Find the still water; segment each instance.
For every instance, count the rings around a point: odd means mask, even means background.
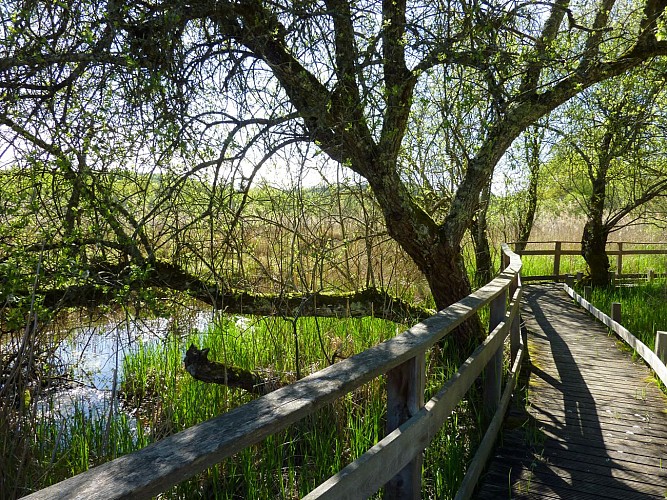
[[[198,311],[178,323],[170,319],[162,318],[146,319],[140,318],[110,319],[100,324],[74,328],[60,344],[54,353],[54,365],[61,366],[68,375],[69,382],[48,393],[38,401],[38,408],[43,415],[58,419],[66,419],[72,416],[76,409],[93,419],[97,419],[119,411],[117,392],[123,376],[122,369],[124,357],[134,352],[142,345],[161,342],[173,335],[185,335],[193,329],[204,331],[212,319],[211,312]]]

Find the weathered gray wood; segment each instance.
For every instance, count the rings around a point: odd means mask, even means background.
[[[521,268],[520,257],[512,253],[509,267],[487,285],[394,338],[235,409],[225,414],[175,434],[136,452],[124,456],[32,494],[29,499],[75,498],[80,499],[95,498],[116,499],[121,498],[149,498],[208,468],[296,422],[320,408],[382,374],[423,353],[459,325],[507,289]],[[414,454],[402,464],[401,468],[411,460]],[[399,469],[393,469],[386,481]]]
[[[622,307],[620,302],[612,302],[611,307],[611,316],[612,320],[620,324],[622,315],[621,311],[621,307]]]
[[[656,334],[654,346],[654,351],[657,356],[662,362],[664,365],[667,361],[667,331],[656,331]]]
[[[554,255],[554,273],[550,275],[524,276],[523,279],[525,282],[534,281],[559,281],[567,279],[567,275],[560,275],[560,256],[573,255],[581,255],[581,249],[562,248],[562,244],[575,244],[580,246],[580,242],[568,241],[543,241],[539,242],[527,242],[533,245],[538,244],[553,244],[553,248],[534,248],[521,250],[518,254],[522,256],[527,255]],[[622,274],[623,262],[623,255],[663,255],[667,254],[667,248],[653,248],[647,249],[627,248],[627,244],[637,246],[641,245],[662,246],[667,245],[666,241],[653,243],[649,242],[642,243],[630,242],[609,242],[608,245],[617,245],[616,249],[609,248],[606,253],[611,256],[616,256],[617,271],[613,274],[612,285],[616,279],[623,278],[630,278],[643,277],[638,273]],[[516,249],[520,242],[511,242],[508,244],[514,244]],[[577,280],[581,279],[578,272]]]
[[[520,252],[520,256],[535,255],[555,255],[556,253],[555,249],[533,249],[529,250],[524,250]],[[566,249],[562,249],[558,252],[560,256],[573,255],[581,255],[581,250]]]
[[[550,281],[548,282],[557,281],[564,281],[566,276],[564,275],[559,276],[549,275],[532,275],[530,276],[525,276],[522,278],[523,282],[538,281]]]
[[[463,480],[456,494],[455,500],[466,500],[472,497],[475,488],[488,459],[499,432],[515,387],[517,378],[524,356],[525,346],[521,345],[518,353],[508,376],[508,381],[502,396],[498,410],[495,414],[480,444],[476,453],[467,470]]]
[[[644,278],[648,277],[646,273],[628,273],[622,275],[622,278],[637,279]],[[662,278],[667,277],[667,273],[654,273],[652,278],[664,277]]]
[[[568,286],[573,287],[574,287],[574,275],[570,274],[567,274],[565,280],[565,282]]]
[[[623,249],[623,255],[663,255],[667,254],[667,249]],[[528,250],[524,250],[520,252],[520,256],[539,255],[555,255],[556,251],[553,249],[532,249]],[[576,255],[581,255],[581,251],[577,249],[562,249],[558,252],[560,256]],[[619,255],[618,250],[608,250],[607,255]]]
[[[512,429],[503,434],[503,444],[497,452],[484,482],[476,497],[481,499],[510,498],[608,498],[625,499],[662,498],[667,484],[667,470],[661,465],[667,462],[667,418],[664,413],[667,401],[654,383],[647,382],[648,368],[642,363],[634,362],[629,354],[618,349],[615,341],[602,326],[590,320],[552,285],[529,288],[525,313],[528,328],[535,335],[531,336],[533,365],[526,412],[511,411]]]
[[[483,395],[484,413],[490,419],[499,407],[501,396],[502,370],[502,361],[503,353],[500,348],[492,357],[484,371],[484,390]],[[489,325],[489,332],[491,332],[504,320],[506,311],[506,292],[503,292],[494,299],[491,303]]]
[[[589,285],[585,286],[583,291],[584,297],[586,300],[590,300],[592,291],[592,287]]]
[[[667,249],[623,249],[623,255],[663,255],[667,254]],[[619,251],[612,250],[606,251],[610,255],[617,255]]]
[[[651,282],[654,280],[655,276],[655,271],[652,269],[648,271],[647,275],[647,279],[650,283]]]
[[[393,471],[402,469],[416,453],[420,453],[435,436],[437,432],[494,354],[501,347],[508,332],[508,323],[502,322],[485,340],[463,364],[453,377],[448,380],[440,391],[428,402],[417,415],[384,438],[363,455],[323,483],[309,494],[304,499],[330,499],[335,500],[364,498],[373,494],[392,477]]]
[[[520,325],[521,321],[519,310],[523,288],[520,286],[513,290],[510,286],[510,292],[512,296],[511,310],[512,318],[512,322],[510,326],[510,363],[513,365],[516,359],[522,344],[521,331]],[[517,276],[517,283],[520,283],[520,276]]]
[[[425,354],[422,353],[387,372],[386,378],[387,394],[387,420],[386,429],[388,435],[418,413],[424,405],[425,373]],[[421,453],[417,453],[413,459],[391,479],[385,485],[384,496],[385,500],[412,499],[419,499],[421,491],[421,473],[423,458]]]
[[[560,275],[560,261],[562,253],[561,252],[561,247],[562,243],[560,241],[556,241],[555,243],[554,256],[554,264],[553,273],[556,277]]]
[[[667,369],[657,355],[625,328],[600,311],[587,301],[577,294],[571,289],[565,288],[565,290],[571,297],[596,318],[617,334],[645,360],[664,384],[667,385]]]

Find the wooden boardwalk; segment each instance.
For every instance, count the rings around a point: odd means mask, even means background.
[[[614,336],[607,335],[607,330],[574,304],[559,285],[537,285],[526,287],[522,312],[529,334],[529,351],[531,355],[528,388],[523,395],[528,401],[527,411],[521,401],[509,412],[498,448],[474,498],[483,499],[555,499],[642,499],[667,497],[667,399],[652,380],[652,372],[640,361],[633,361],[631,353],[620,348]]]

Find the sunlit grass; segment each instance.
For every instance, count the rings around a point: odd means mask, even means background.
[[[79,410],[64,429],[48,419],[41,424],[36,442],[41,444],[36,453],[45,464],[57,457],[54,463],[47,467],[48,480],[36,481],[32,487],[43,487],[225,412],[249,401],[254,397],[241,390],[199,382],[186,373],[182,364],[183,354],[190,342],[210,349],[210,359],[249,369],[264,369],[290,383],[296,378],[296,337],[299,342],[299,364],[302,377],[335,361],[362,351],[401,332],[404,327],[387,321],[369,318],[344,320],[304,318],[296,321],[272,318],[233,317],[220,314],[206,332],[193,331],[185,337],[172,336],[160,343],[146,343],[124,360],[122,392],[125,412],[120,412],[110,425]],[[386,392],[384,378],[379,377],[296,424],[164,493],[160,498],[300,498],[365,452],[385,435],[386,417]],[[426,451],[424,465],[424,495],[452,498],[484,429],[479,429],[474,395],[460,406]],[[427,358],[427,399],[457,368],[457,364],[445,354],[439,348]]]
[[[624,255],[622,262],[622,274],[640,274],[645,275],[650,269],[657,273],[667,273],[667,255]],[[522,274],[524,277],[533,276],[552,276],[554,272],[554,257],[551,255],[527,255],[522,257]],[[586,274],[587,266],[585,261],[581,255],[562,255],[560,259],[559,273],[562,275],[569,274],[575,275],[579,272]],[[616,256],[609,255],[610,271],[617,272],[617,263]]]
[[[621,303],[622,315],[621,324],[651,349],[654,348],[656,330],[667,330],[667,282],[663,280],[656,280],[652,282],[639,283],[635,286],[624,286],[612,288],[593,289],[591,295],[591,303],[599,309],[609,315],[611,310],[611,303],[616,302]]]

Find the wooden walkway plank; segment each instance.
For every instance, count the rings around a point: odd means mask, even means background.
[[[529,333],[530,365],[525,399],[508,416],[500,443],[475,496],[480,499],[553,499],[560,498],[590,500],[603,498],[632,499],[666,498],[667,492],[667,399],[654,382],[652,373],[643,362],[634,360],[628,350],[621,348],[616,338],[572,301],[556,284],[526,286],[522,314]]]

